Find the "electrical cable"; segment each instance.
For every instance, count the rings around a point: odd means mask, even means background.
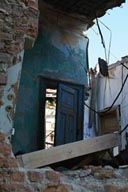
[[[104,27],[110,31],[110,38],[109,42],[108,55],[107,61],[109,65],[110,54],[112,52],[110,51],[111,47],[112,37],[112,32],[109,27],[105,25],[102,21],[99,20],[99,21]]]
[[[94,112],[99,115],[99,112],[98,112],[94,109],[86,104],[84,100],[84,105],[88,108]]]
[[[104,48],[105,54],[105,58],[107,63],[107,56],[105,42],[101,31],[98,20],[96,17],[96,21],[99,32],[101,38],[101,42]]]
[[[105,112],[106,112],[110,111],[115,103],[119,97],[123,89],[126,82],[128,78],[128,74],[127,74],[125,79],[120,90],[112,104],[109,108],[107,108]]]
[[[109,108],[106,108],[105,113],[111,110],[115,103],[119,97],[123,89],[128,78],[128,74],[127,74],[123,83],[119,92],[114,100],[112,104]],[[89,106],[86,104],[85,104],[88,108],[97,114],[99,114],[99,112],[93,109]],[[126,66],[125,65],[125,67],[126,67]]]
[[[128,124],[123,128],[124,129],[119,132],[120,135],[127,129],[128,125]]]
[[[125,65],[123,64],[125,63],[121,63],[122,67],[123,65],[128,71],[128,67]]]
[[[111,53],[107,55],[109,55],[110,58],[110,55],[116,59],[117,60],[119,60],[119,58],[118,58],[113,54],[115,53],[112,53],[109,49],[105,49],[109,52]],[[93,29],[93,28],[92,26],[91,30],[98,36],[100,35]],[[111,43],[108,44],[110,45]],[[101,21],[100,20],[100,22],[101,22]],[[111,30],[110,29],[110,31],[111,31]],[[111,34],[111,36],[112,36],[112,35]],[[112,38],[111,39],[112,41]],[[109,62],[108,61],[108,63],[109,63]],[[110,46],[109,46],[109,47],[110,47]]]

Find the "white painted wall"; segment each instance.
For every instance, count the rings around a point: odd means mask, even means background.
[[[99,76],[97,95],[97,110],[101,110],[107,107],[110,107],[115,99],[121,88],[123,82],[125,78],[128,73],[128,70],[121,65],[122,64],[117,63],[117,66],[116,64],[109,66],[109,78]],[[120,121],[121,131],[128,123],[128,78],[121,94],[120,95],[118,99],[114,105],[120,105],[121,113],[121,117]],[[128,127],[123,133],[121,136],[121,148],[122,150],[125,149],[126,141],[126,132],[128,132]],[[128,67],[128,62],[127,63],[123,63]]]
[[[11,137],[12,132],[14,131],[13,128],[13,117],[15,110],[16,104],[16,100],[18,88],[20,80],[22,66],[24,51],[23,51],[17,55],[17,62],[16,64],[12,66],[7,69],[7,74],[8,78],[7,80],[7,84],[4,89],[4,93],[2,98],[3,104],[0,109],[0,129],[9,137]]]
[[[95,132],[96,128],[95,126],[94,128],[94,124],[92,127],[89,127],[89,109],[85,104],[84,109],[84,128],[83,135],[83,139],[86,140],[88,139],[96,136],[96,130]],[[85,101],[85,102],[89,107],[90,105],[90,97],[89,95],[88,100]]]

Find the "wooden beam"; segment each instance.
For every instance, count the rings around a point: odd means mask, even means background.
[[[30,153],[18,156],[17,157],[18,161],[20,165],[26,168],[36,168],[41,167],[66,160],[89,154],[100,151],[109,149],[114,147],[120,145],[120,138],[118,134],[117,133],[113,133],[111,134],[107,134],[102,136],[91,138],[87,140],[84,140],[59,146],[43,150],[37,151]]]

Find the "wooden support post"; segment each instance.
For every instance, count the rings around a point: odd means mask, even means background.
[[[111,134],[107,134],[102,136],[91,138],[87,140],[84,140],[59,146],[43,150],[37,151],[30,153],[18,156],[17,156],[20,166],[22,166],[26,168],[36,168],[41,167],[66,160],[89,154],[100,151],[109,149],[114,147],[120,145],[120,139],[118,134],[117,133],[113,133]]]

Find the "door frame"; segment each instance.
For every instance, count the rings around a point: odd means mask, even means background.
[[[45,139],[41,139],[45,137],[45,103],[46,87],[47,89],[48,85],[51,85],[51,87],[57,89],[58,91],[58,84],[61,83],[71,87],[72,88],[76,89],[78,92],[79,101],[78,104],[77,119],[78,117],[77,125],[76,136],[77,134],[76,141],[82,140],[83,138],[83,133],[84,121],[84,99],[85,85],[79,84],[77,84],[73,82],[65,81],[57,79],[55,79],[47,77],[40,76],[39,80],[40,84],[39,89],[39,131],[39,145],[41,140],[42,142],[39,148],[45,148]],[[57,115],[56,114],[55,121],[56,122]],[[55,129],[55,134],[56,132],[56,128]],[[83,101],[83,102],[79,102],[82,101]],[[56,125],[54,126],[56,127]],[[55,142],[54,143],[55,145]]]

